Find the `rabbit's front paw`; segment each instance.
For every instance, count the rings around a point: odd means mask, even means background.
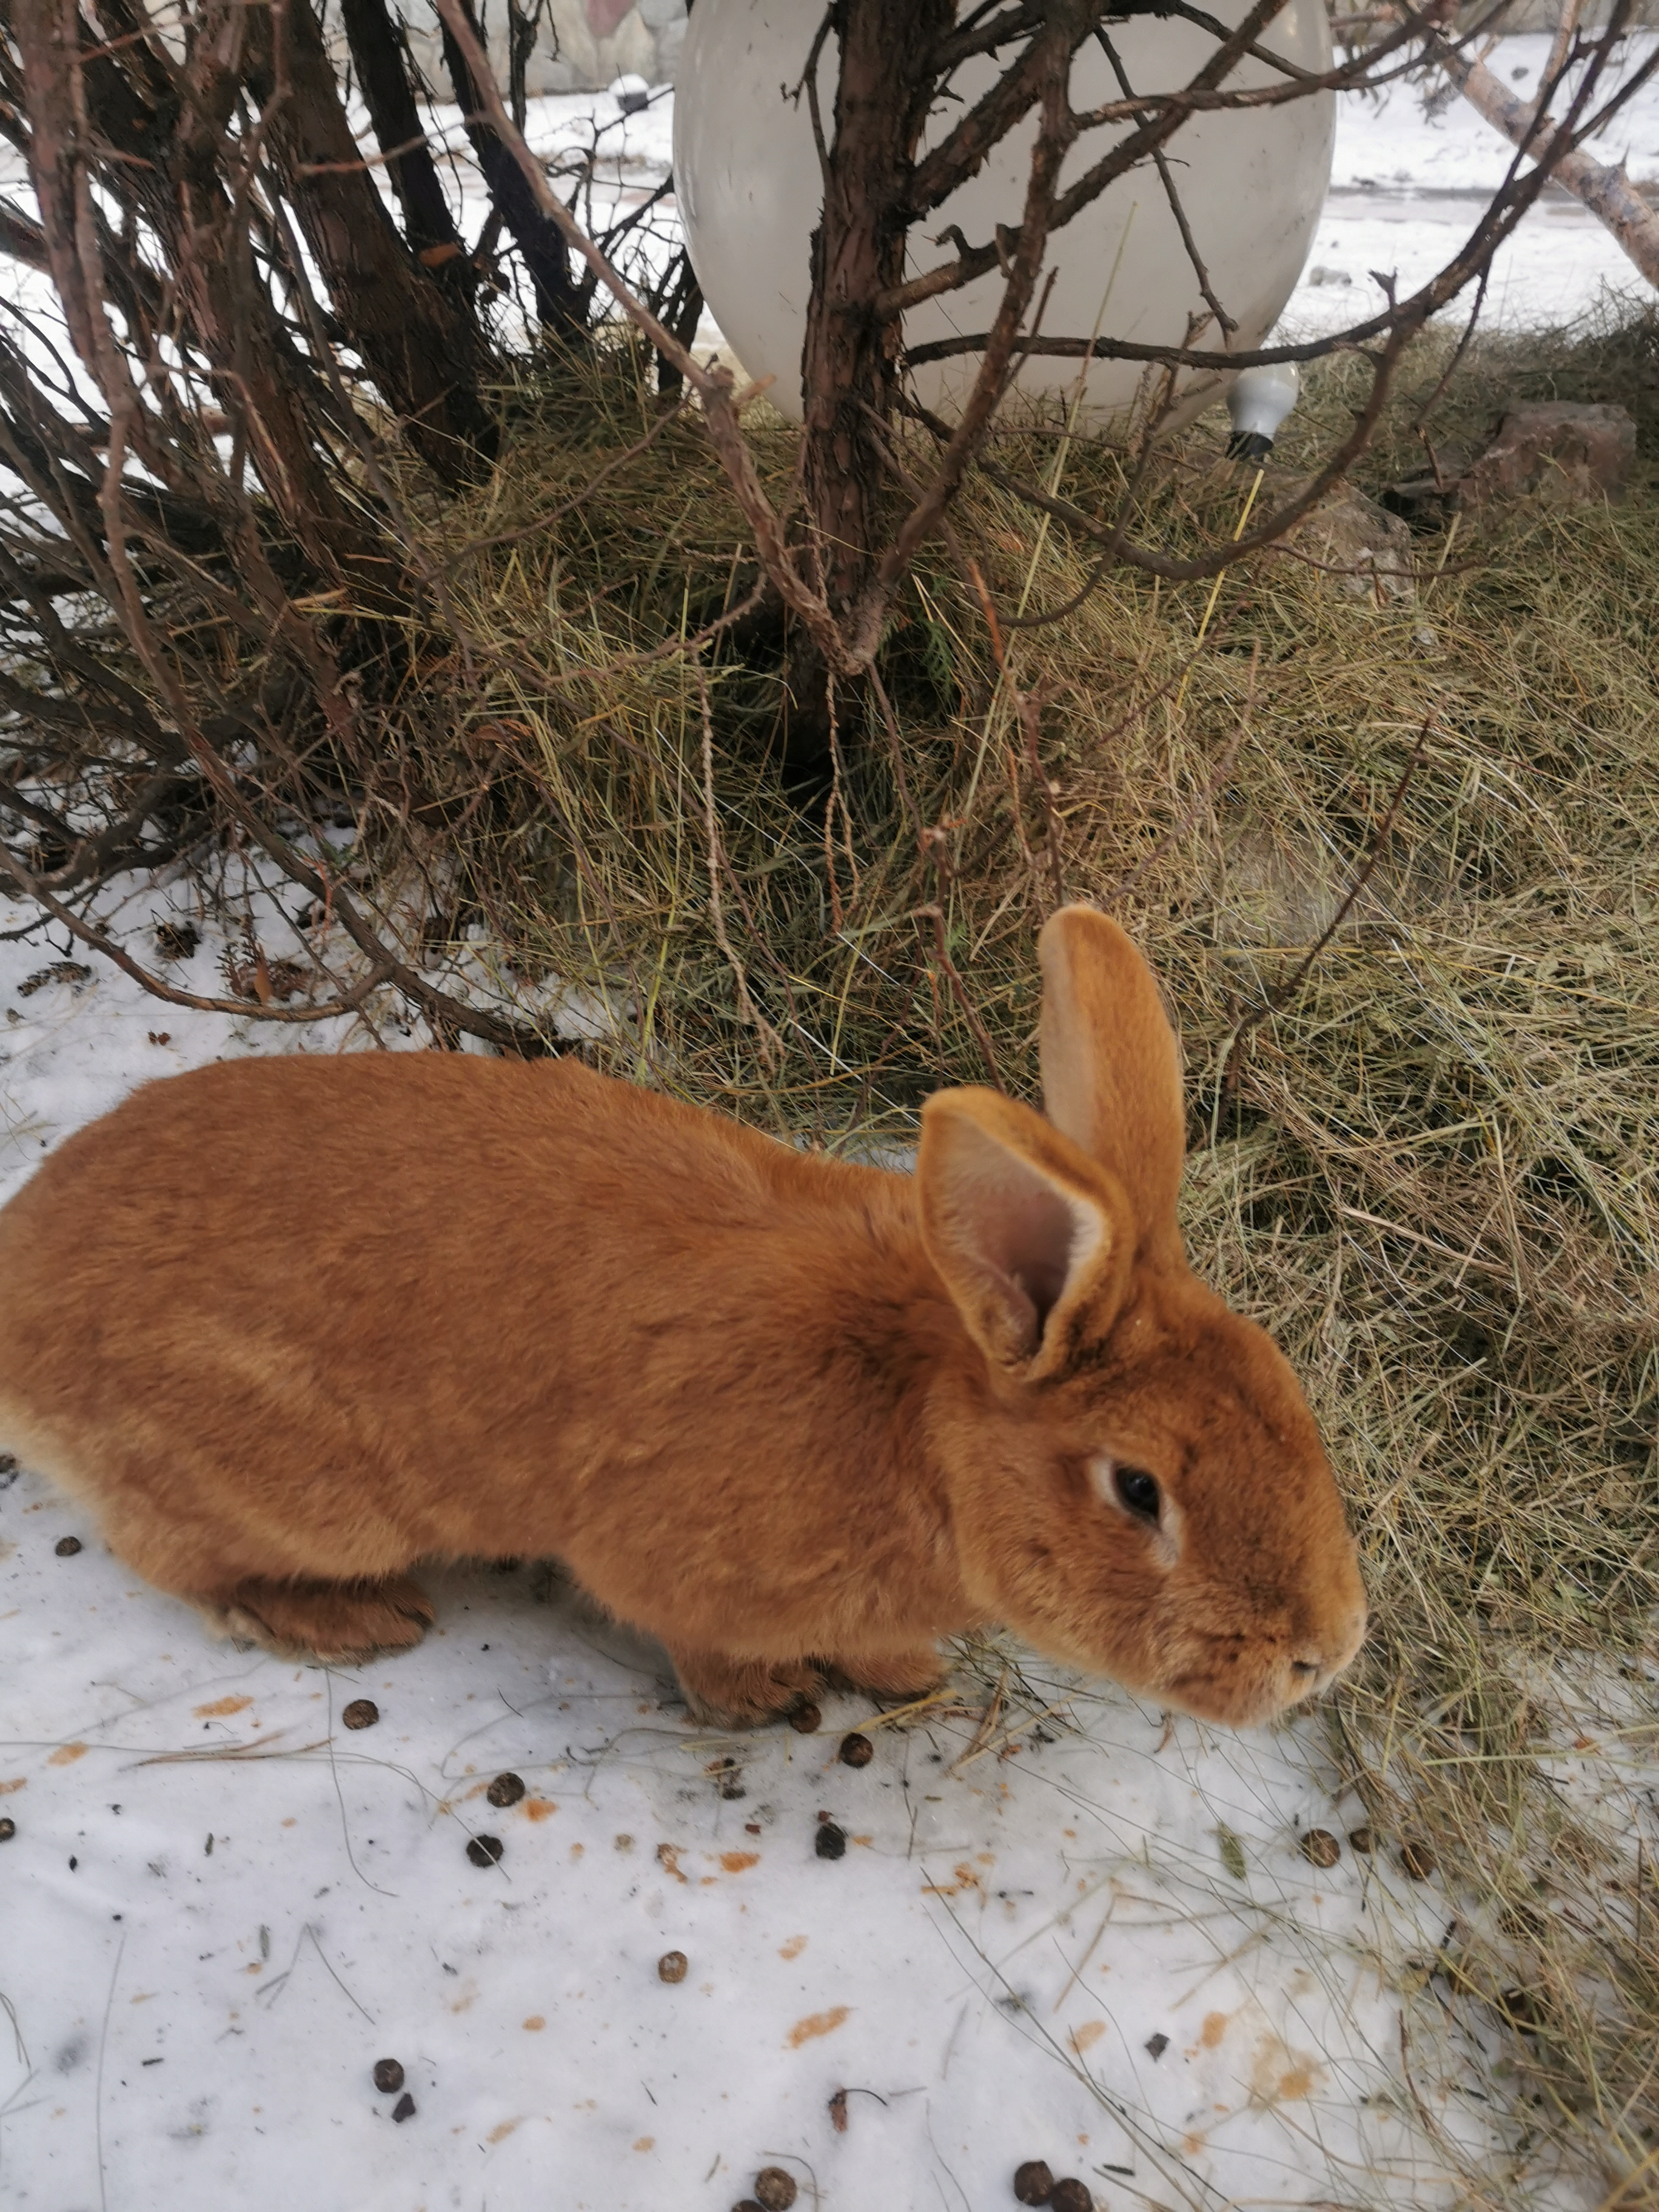
[[[411,1647],[420,1642],[434,1617],[433,1605],[416,1584],[404,1577],[344,1582],[247,1580],[220,1603],[204,1608],[214,1626],[234,1640],[248,1642],[286,1657],[343,1662]]]
[[[670,1645],[669,1651],[692,1718],[707,1726],[750,1728],[782,1717],[817,1693],[819,1680],[816,1668],[807,1662],[770,1662],[742,1659],[718,1652],[690,1650]]]

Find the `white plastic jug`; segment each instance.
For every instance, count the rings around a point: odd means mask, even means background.
[[[798,420],[811,238],[821,210],[820,175],[806,100],[790,100],[823,16],[823,0],[696,0],[675,95],[674,173],[690,257],[711,313],[750,377],[775,377],[769,398]],[[1164,149],[1213,291],[1238,325],[1234,347],[1258,346],[1279,314],[1302,270],[1328,183],[1334,123],[1334,96],[1323,91],[1273,107],[1195,114],[1181,125]],[[1050,240],[1048,264],[1059,273],[1041,326],[1045,336],[1104,336],[1152,343],[1179,343],[1204,300],[1157,170],[1149,161],[1115,182]],[[953,223],[976,246],[1019,219],[1036,122],[1033,114],[995,148],[979,173],[910,233],[908,268],[916,274],[953,254],[930,240]],[[1134,93],[1177,90],[1212,57],[1214,38],[1185,21],[1139,15],[1107,27]],[[1003,283],[997,272],[921,306],[905,319],[909,345],[990,327]],[[1328,70],[1332,49],[1324,0],[1291,0],[1258,44],[1309,72]],[[1089,367],[1084,410],[1097,424],[1128,409],[1143,371],[1139,363],[1097,361]],[[921,366],[915,387],[924,404],[949,417],[977,370],[976,356]],[[1093,107],[1123,96],[1107,56],[1091,40],[1074,58],[1071,96],[1074,110]],[[1080,370],[1077,358],[1029,356],[1017,382],[1028,393],[1072,393]],[[1061,181],[1069,183],[1133,126],[1124,123],[1085,134],[1072,150]],[[1012,56],[1006,48],[1002,64],[980,58],[959,71],[951,89],[970,106]],[[1176,420],[1188,419],[1220,392],[1213,371],[1185,379]],[[831,130],[839,50],[831,38],[822,54],[817,81],[826,131]],[[1245,58],[1227,88],[1284,82],[1267,64]],[[927,143],[943,139],[964,109],[955,100],[934,111]],[[1245,0],[1218,0],[1212,12],[1231,27],[1245,13]],[[1224,336],[1212,322],[1197,343],[1218,350]]]

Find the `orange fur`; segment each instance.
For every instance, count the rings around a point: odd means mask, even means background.
[[[1187,1272],[1173,1216],[1181,1155],[1179,1072],[1150,974],[1115,924],[1073,907],[1044,930],[1044,1073],[1054,1121],[990,1093],[959,1090],[930,1100],[914,1178],[797,1152],[726,1120],[562,1061],[530,1066],[471,1056],[290,1057],[226,1064],[146,1086],[51,1158],[0,1216],[0,1440],[95,1509],[114,1551],[233,1634],[330,1658],[416,1641],[430,1610],[404,1571],[420,1559],[556,1555],[604,1606],[664,1641],[696,1711],[748,1720],[785,1708],[822,1673],[903,1694],[936,1677],[939,1637],[1001,1619],[1048,1651],[1201,1715],[1248,1723],[1307,1693],[1352,1656],[1364,1619],[1353,1550],[1312,1419],[1282,1356]],[[1152,1471],[1167,1502],[1153,1528],[1102,1491],[1107,1457]]]

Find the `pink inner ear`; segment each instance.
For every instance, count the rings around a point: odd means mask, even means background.
[[[585,14],[590,32],[596,40],[607,39],[612,34],[634,4],[634,0],[585,0]]]
[[[984,1194],[981,1228],[986,1257],[1027,1294],[1036,1312],[1038,1334],[1060,1296],[1066,1279],[1076,1222],[1072,1208],[1045,1182],[1036,1176],[1016,1171],[1000,1180]]]
[[[1043,1355],[1054,1316],[1069,1298],[1097,1296],[1115,1307],[1129,1261],[1131,1240],[1117,1231],[1121,1202],[1091,1166],[1028,1108],[972,1090],[935,1095],[925,1110],[918,1173],[926,1246],[971,1334],[995,1362],[1024,1368]]]

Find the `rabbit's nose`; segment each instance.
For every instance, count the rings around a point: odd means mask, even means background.
[[[1310,1641],[1288,1659],[1294,1695],[1300,1696],[1331,1680],[1345,1668],[1356,1655],[1364,1638],[1367,1615],[1362,1605],[1347,1616],[1330,1633]]]
[[[1288,1704],[1295,1704],[1322,1689],[1340,1671],[1341,1662],[1334,1663],[1323,1656],[1305,1652],[1288,1658],[1286,1670],[1288,1677],[1282,1693]]]
[[[1310,1651],[1289,1658],[1287,1668],[1288,1679],[1284,1693],[1288,1703],[1296,1703],[1323,1688],[1340,1669],[1322,1656],[1315,1656]]]

